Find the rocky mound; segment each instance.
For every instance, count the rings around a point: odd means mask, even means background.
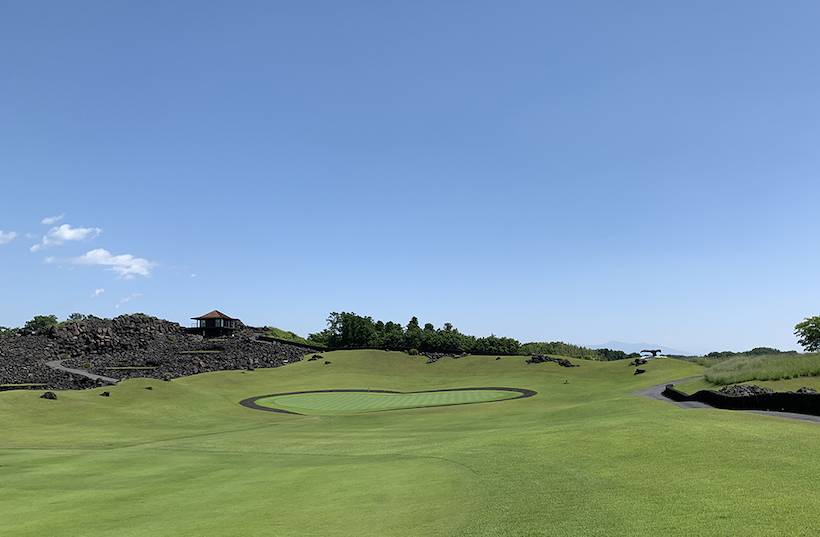
[[[9,389],[8,385],[31,384],[33,388],[71,389],[92,387],[99,384],[84,377],[55,370],[45,363],[61,359],[65,366],[119,379],[137,376],[169,379],[208,371],[276,367],[299,360],[308,352],[305,348],[284,343],[256,341],[257,333],[251,329],[242,330],[231,337],[220,340],[204,340],[201,336],[188,334],[179,324],[141,314],[119,316],[113,319],[89,318],[81,321],[63,323],[42,334],[25,333],[20,331],[0,336],[0,389]]]
[[[566,359],[552,357],[540,354],[534,354],[525,362],[528,364],[532,364],[543,363],[547,362],[556,363],[563,367],[579,367],[579,365],[573,363]]]
[[[92,354],[100,354],[120,350],[141,349],[159,343],[182,343],[190,337],[179,324],[143,314],[121,315],[113,319],[105,319],[90,317],[82,321],[64,323],[52,328],[48,335],[59,348],[61,353],[70,357]]]
[[[445,357],[451,357],[455,359],[460,358],[467,356],[467,353],[451,353],[429,352],[425,352],[421,354],[427,358],[426,364],[434,363],[441,359]]]
[[[302,360],[308,351],[303,348],[278,342],[264,342],[255,340],[252,334],[245,332],[223,339],[186,341],[181,344],[170,345],[166,342],[137,349],[110,352],[102,355],[91,355],[64,361],[64,365],[74,368],[85,369],[95,374],[117,378],[146,377],[168,380],[174,378],[212,371],[265,368],[277,367]]]
[[[732,386],[724,386],[717,392],[734,397],[753,396],[774,393],[773,389],[755,385],[734,385]]]

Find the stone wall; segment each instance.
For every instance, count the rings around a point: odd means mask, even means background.
[[[707,390],[702,390],[690,395],[675,389],[673,385],[668,385],[663,392],[664,396],[675,401],[697,401],[720,409],[779,411],[806,414],[820,416],[820,393],[777,392],[738,396]]]

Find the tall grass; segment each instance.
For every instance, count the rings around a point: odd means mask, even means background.
[[[820,376],[820,353],[817,354],[801,354],[750,356],[737,357],[716,363],[707,368],[704,375],[706,380],[713,383],[722,385],[754,380],[773,380],[794,378],[804,376]]]

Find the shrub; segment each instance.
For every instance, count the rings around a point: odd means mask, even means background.
[[[418,349],[412,348],[407,351],[407,353],[411,356],[417,356],[419,353]]]

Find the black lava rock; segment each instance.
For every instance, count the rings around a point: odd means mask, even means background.
[[[637,375],[642,374],[646,372],[646,370],[638,368],[636,368],[634,372],[634,375]]]
[[[573,363],[566,359],[552,357],[540,354],[534,354],[524,363],[531,364],[535,364],[548,362],[555,363],[563,367],[579,367],[579,365]]]
[[[54,392],[48,391],[39,396],[41,397],[39,398],[50,400],[57,400],[57,396]]]
[[[720,389],[719,392],[726,395],[738,397],[767,394],[773,393],[773,390],[765,387],[754,385],[734,385],[732,386],[726,386]]]
[[[110,397],[110,392],[106,391],[104,391],[99,394],[99,395],[103,397]]]

